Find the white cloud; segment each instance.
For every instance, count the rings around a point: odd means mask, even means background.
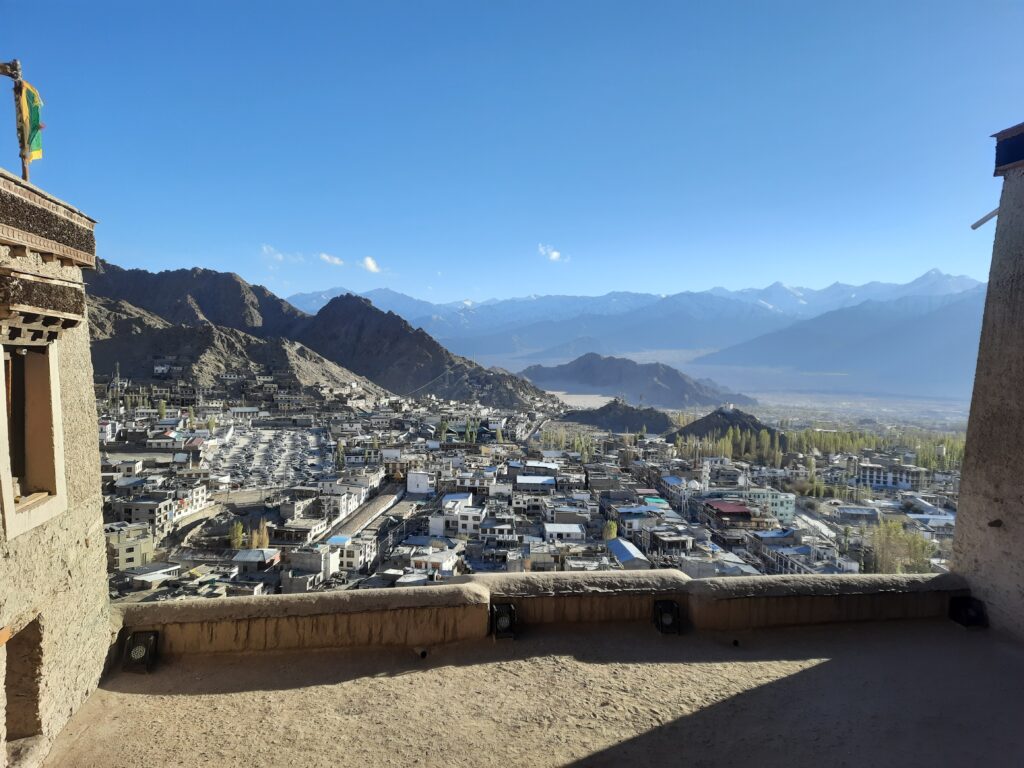
[[[334,266],[339,266],[339,267],[344,265],[344,261],[338,257],[325,253],[319,253],[319,259],[325,262]]]
[[[263,255],[273,261],[281,262],[284,261],[284,255],[271,245],[263,244],[261,247],[261,251]]]
[[[569,257],[549,244],[538,244],[538,253],[546,258],[551,262],[564,263],[569,261]]]
[[[290,254],[282,252],[275,247],[268,244],[262,244],[260,249],[262,255],[268,264],[268,268],[272,270],[277,269],[277,265],[285,262],[297,264],[301,263],[305,263],[304,255],[296,253]]]
[[[366,271],[373,273],[381,273],[381,268],[373,257],[367,256],[363,258],[361,265]]]

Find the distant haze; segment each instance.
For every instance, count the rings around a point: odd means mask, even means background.
[[[838,282],[819,290],[788,286],[778,282],[763,288],[728,290],[721,288],[663,296],[655,293],[613,292],[602,296],[540,295],[480,303],[464,302],[436,304],[382,288],[362,294],[380,309],[393,312],[430,334],[454,352],[486,365],[517,371],[533,365],[561,365],[592,352],[673,366],[696,378],[711,379],[738,392],[837,392],[965,399],[970,396],[985,289],[983,282],[933,269],[906,283],[875,281],[859,285]],[[311,313],[343,289],[328,289],[317,293],[291,295],[289,302]]]

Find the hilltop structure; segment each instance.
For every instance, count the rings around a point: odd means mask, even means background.
[[[1009,457],[1017,451],[1024,424],[1024,405],[1017,389],[1024,380],[1024,163],[1024,123],[996,134],[997,144],[995,175],[1003,178],[989,282],[970,415],[962,483],[961,510],[955,542],[956,568],[968,578],[973,590],[987,605],[994,622],[1024,640],[1024,562],[1019,554],[1024,543],[1024,496],[1020,474]]]
[[[94,221],[73,207],[0,169],[0,333],[5,361],[1,373],[7,406],[0,410],[0,501],[3,523],[0,552],[0,663],[5,683],[0,699],[6,710],[4,741],[13,764],[41,753],[97,685],[110,642],[98,452],[83,273],[95,264]]]
[[[261,544],[234,562],[250,578],[248,598],[109,604],[83,273],[96,258],[92,219],[31,185],[0,171],[0,337],[6,407],[0,410],[0,672],[4,678],[0,766],[104,766],[369,762],[397,765],[423,760],[456,764],[669,762],[691,748],[703,764],[732,765],[754,754],[774,766],[840,762],[854,751],[870,764],[999,764],[1021,749],[1015,702],[1024,668],[1019,649],[949,624],[981,625],[986,608],[994,630],[1024,640],[1024,568],[1016,554],[1024,543],[1024,488],[1011,460],[1024,428],[1024,407],[1005,384],[1024,381],[1024,125],[998,135],[997,172],[1004,182],[957,531],[957,573],[858,575],[813,532],[775,527],[793,512],[783,495],[688,499],[709,533],[708,552],[751,541],[748,557],[770,563],[769,576],[741,558],[732,564],[738,578],[691,578],[681,569],[649,569],[647,556],[688,558],[700,534],[671,508],[697,480],[656,476],[662,487],[615,488],[608,466],[583,463],[583,473],[546,459],[509,460],[504,479],[490,462],[465,462],[445,493],[429,462],[408,465],[408,483],[442,498],[426,535],[407,538],[411,566],[448,584],[259,597],[258,575],[280,564],[281,550]],[[342,534],[328,539],[343,551],[306,546],[290,551],[282,591],[303,591],[334,570],[329,560],[373,557],[355,549],[381,542]],[[455,575],[459,549],[472,535],[517,546],[522,572]],[[619,568],[583,549],[563,558],[575,570],[549,573],[558,546],[584,542],[593,512],[587,490],[607,489],[608,542]],[[238,693],[247,688],[276,699],[258,740],[238,724]],[[493,428],[450,412],[425,443],[476,444],[469,436]],[[157,649],[169,668],[94,692],[103,669],[153,659]],[[279,501],[289,538],[301,538],[325,518],[305,517],[306,496]],[[106,530],[111,556],[125,558],[139,519]],[[402,460],[371,444],[343,454],[345,465]],[[531,513],[544,515],[543,536],[526,538],[517,527]],[[170,577],[177,563],[151,563],[135,580]],[[457,692],[436,706],[423,707],[422,690]],[[335,495],[362,494],[367,486],[333,480]],[[636,453],[668,453],[669,446],[636,439]],[[771,742],[798,720],[808,737]],[[835,516],[855,521],[865,509],[845,506]],[[112,714],[131,711],[130,736]],[[402,421],[397,414],[376,415],[383,426]],[[122,467],[134,486],[142,466]],[[162,440],[174,443],[180,412]],[[497,423],[485,442],[503,446]],[[348,657],[313,654],[341,647]],[[385,569],[396,583],[410,574]],[[490,499],[511,495],[511,509]],[[499,726],[481,728],[482,712]],[[278,651],[269,664],[258,654]],[[486,489],[485,506],[472,503]]]

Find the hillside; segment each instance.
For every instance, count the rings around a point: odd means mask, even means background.
[[[677,436],[718,439],[724,436],[731,427],[735,431],[757,434],[762,430],[767,431],[769,435],[784,434],[765,424],[751,414],[742,411],[738,409],[719,408],[703,417],[677,430],[666,436],[667,440],[674,441]]]
[[[99,373],[111,373],[118,364],[122,377],[152,379],[154,358],[173,358],[185,367],[184,375],[202,386],[213,386],[221,374],[229,372],[269,370],[288,373],[288,379],[300,386],[338,388],[353,383],[372,395],[385,395],[383,389],[322,357],[299,343],[281,338],[262,339],[244,332],[207,323],[190,326],[170,323],[125,302],[115,302],[99,297],[89,297],[93,368]]]
[[[306,315],[261,286],[251,285],[234,273],[225,273],[199,268],[177,270],[154,273],[139,269],[125,269],[101,260],[95,272],[85,272],[86,292],[92,295],[125,301],[173,323],[195,324],[207,321],[216,325],[240,330],[262,336],[289,336]]]
[[[155,330],[160,330],[171,326],[172,324],[158,316],[122,300],[115,300],[99,296],[87,295],[87,302],[89,313],[90,337],[93,343],[117,337],[126,337],[143,335]]]
[[[557,409],[558,401],[525,380],[503,370],[490,370],[452,354],[422,330],[416,330],[395,314],[382,312],[366,300],[348,294],[331,299],[316,315],[307,315],[260,286],[252,286],[234,274],[198,269],[152,273],[139,269],[126,270],[104,262],[86,286],[90,294],[112,300],[98,314],[111,313],[117,302],[125,302],[134,309],[101,320],[108,343],[101,348],[99,361],[105,365],[119,354],[141,363],[151,352],[136,339],[134,353],[120,337],[126,332],[136,336],[144,332],[154,335],[153,343],[169,350],[181,349],[189,359],[197,359],[199,347],[191,346],[182,325],[204,329],[194,342],[211,350],[197,370],[200,376],[217,369],[216,354],[226,355],[223,366],[261,357],[304,365],[314,377],[320,362],[305,355],[312,350],[328,362],[366,378],[385,389],[401,395],[432,394],[445,399],[474,400],[497,407],[532,408],[541,404]],[[153,334],[154,317],[168,326],[163,333]],[[333,380],[337,375],[325,371],[326,378]],[[259,339],[266,345],[253,345]]]
[[[525,380],[505,371],[485,369],[469,360],[455,356],[422,330],[413,328],[398,315],[377,310],[368,299],[348,294],[331,299],[319,312],[304,323],[296,338],[330,360],[345,361],[346,367],[403,396],[429,393],[446,399],[465,400],[478,399],[482,402],[499,407],[525,407],[537,402],[553,404],[554,399]]]
[[[622,397],[628,403],[673,408],[685,408],[697,406],[716,406],[729,402],[751,406],[755,401],[743,395],[732,393],[712,382],[698,381],[676,369],[660,363],[641,364],[625,358],[609,357],[589,353],[563,365],[548,367],[537,365],[526,368],[519,374],[546,390],[570,392],[576,394],[599,394]]]
[[[644,429],[651,435],[661,434],[673,428],[674,422],[666,413],[652,408],[636,408],[618,400],[614,400],[597,409],[573,411],[562,415],[561,420],[583,424],[614,432],[638,432]]]

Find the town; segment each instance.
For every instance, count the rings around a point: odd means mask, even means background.
[[[350,766],[475,768],[644,766],[1020,766],[1024,670],[1024,484],[1013,459],[1024,422],[1024,138],[1016,57],[998,34],[1024,24],[1024,5],[588,3],[51,4],[20,8],[21,33],[0,54],[0,86],[12,88],[0,136],[0,585],[0,768]]]
[[[670,436],[607,430],[560,420],[566,414],[542,400],[528,412],[423,397],[403,398],[358,383],[339,389],[301,387],[273,370],[228,371],[210,388],[176,378],[183,369],[172,360],[155,359],[150,381],[98,374],[96,382],[110,594],[113,600],[146,601],[422,585],[482,572],[594,571],[675,568],[692,577],[945,571],[955,524],[959,477],[956,441],[945,437],[923,446],[920,432],[903,442],[867,440],[787,422],[788,433],[758,423],[758,431],[741,432],[753,417],[727,404],[707,416],[717,431],[694,437],[699,417]],[[926,452],[930,468],[915,464]]]

